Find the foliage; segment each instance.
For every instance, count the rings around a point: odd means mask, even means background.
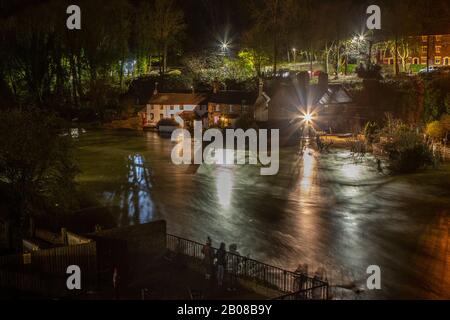
[[[444,114],[441,118],[441,120],[440,121],[443,129],[446,133],[450,133],[450,114]]]
[[[382,79],[381,72],[381,66],[380,66],[376,64],[371,64],[367,66],[361,65],[355,69],[356,72],[358,76],[359,77],[363,79]]]
[[[74,161],[72,153],[73,149],[70,134],[63,135],[61,123],[56,117],[46,115],[36,110],[22,110],[14,109],[0,113],[0,134],[2,141],[0,148],[0,181],[6,185],[11,198],[8,202],[10,206],[11,220],[19,233],[23,229],[26,219],[37,212],[42,211],[51,211],[57,208],[59,212],[69,211],[76,203],[74,178],[78,171],[77,165]]]
[[[387,125],[380,131],[379,138],[379,146],[382,151],[387,157],[390,170],[394,173],[408,173],[424,167],[432,163],[433,157],[431,150],[424,140],[422,135],[412,127],[406,125],[398,120],[392,120],[389,116]]]
[[[183,11],[177,6],[175,0],[155,0],[153,13],[152,16],[152,32],[156,45],[159,57],[161,57],[160,64],[160,73],[163,74],[167,72],[168,58],[168,48],[176,41],[180,34],[185,28]]]
[[[424,114],[423,116],[425,121],[428,122],[440,119],[443,114],[448,113],[450,105],[450,76],[446,76],[437,78],[425,80],[424,110]]]
[[[439,140],[443,138],[445,133],[444,129],[440,121],[434,121],[430,123],[429,123],[426,128],[426,134],[430,137],[435,140]]]
[[[368,122],[365,126],[364,130],[364,134],[366,141],[369,144],[371,144],[376,141],[375,140],[378,134],[379,130],[379,126],[374,122]]]

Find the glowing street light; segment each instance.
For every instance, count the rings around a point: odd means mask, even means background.
[[[297,49],[295,48],[293,48],[292,51],[293,51],[294,59],[293,58],[294,61],[294,65],[296,62],[296,53]]]
[[[224,53],[225,53],[229,51],[231,45],[229,41],[220,41],[220,42],[219,46],[223,54]]]
[[[312,123],[314,119],[315,118],[313,114],[309,112],[307,112],[305,113],[301,116],[299,117],[304,120],[302,121],[304,122],[308,125],[312,124]]]

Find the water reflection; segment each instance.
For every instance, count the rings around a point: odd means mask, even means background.
[[[442,298],[448,288],[441,287],[439,280],[450,278],[443,259],[449,254],[444,242],[447,237],[445,226],[449,224],[450,186],[445,187],[445,181],[450,181],[450,166],[447,175],[428,183],[423,181],[427,175],[421,174],[414,182],[401,177],[387,179],[378,173],[376,167],[365,161],[354,162],[349,152],[334,150],[328,154],[318,154],[311,148],[303,147],[280,150],[280,173],[275,176],[260,176],[258,166],[201,165],[196,171],[190,166],[174,166],[170,158],[171,150],[176,143],[153,134],[95,132],[80,136],[79,158],[83,174],[78,178],[84,190],[91,193],[105,205],[118,208],[115,212],[118,225],[136,224],[155,219],[167,219],[168,232],[201,242],[210,235],[215,245],[222,241],[237,244],[241,253],[263,261],[293,270],[301,263],[308,263],[312,272],[324,265],[329,277],[335,284],[364,279],[367,266],[375,264],[382,266],[385,290],[367,293],[379,298],[423,298],[430,287]],[[223,158],[224,153],[218,152],[210,157]]]
[[[314,157],[314,152],[311,148],[306,148],[303,154],[303,160],[302,173],[301,182],[302,192],[306,193],[311,191],[312,181],[315,168],[316,164],[316,161]]]
[[[144,157],[139,154],[134,154],[127,157],[125,163],[125,170],[124,174],[126,183],[120,184],[117,188],[112,191],[104,193],[105,197],[109,198],[110,202],[118,206],[119,209],[118,226],[127,225],[141,224],[151,221],[154,217],[155,206],[151,194],[152,185],[151,180],[151,174],[150,169],[146,166]]]
[[[216,174],[216,185],[217,195],[219,203],[223,209],[229,209],[231,204],[233,191],[233,177],[234,175],[232,170],[228,168],[218,167]]]

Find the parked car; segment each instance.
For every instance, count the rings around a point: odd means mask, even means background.
[[[430,74],[437,73],[439,71],[439,67],[435,66],[429,66],[428,70],[427,68],[422,69],[417,73],[422,74]]]

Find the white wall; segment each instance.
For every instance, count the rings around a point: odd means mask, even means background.
[[[197,111],[200,115],[207,112],[207,106],[191,105],[182,105],[184,106],[177,105],[173,105],[171,108],[171,105],[147,105],[147,122],[150,123],[155,124],[163,118],[173,118],[181,125],[183,122],[179,115],[184,111]]]

